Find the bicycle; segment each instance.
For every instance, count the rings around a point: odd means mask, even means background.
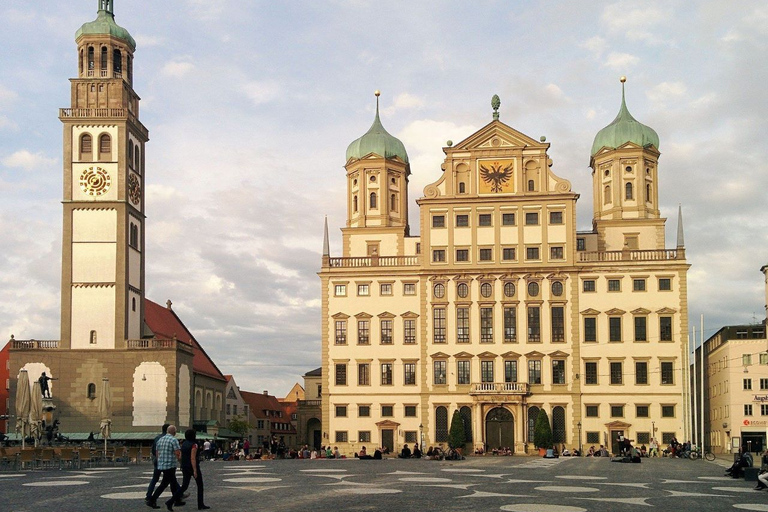
[[[698,459],[702,457],[702,451],[701,448],[697,448],[687,453],[689,459],[694,460]],[[707,461],[714,461],[716,457],[711,451],[704,451],[703,456]]]

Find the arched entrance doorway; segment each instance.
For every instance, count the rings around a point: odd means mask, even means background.
[[[310,418],[307,422],[306,438],[304,442],[315,449],[320,449],[322,440],[321,424],[320,420],[316,418]]]
[[[497,407],[489,411],[486,417],[485,441],[488,450],[507,447],[514,449],[514,419],[512,413],[508,410],[502,407]]]

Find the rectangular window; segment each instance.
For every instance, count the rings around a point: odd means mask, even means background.
[[[564,325],[564,308],[560,306],[556,306],[551,308],[551,320],[552,342],[565,342]]]
[[[768,415],[768,404],[761,404],[760,409],[761,407],[761,416],[765,416]]]
[[[368,284],[358,284],[357,287],[357,295],[360,296],[369,296],[370,292],[370,289]]]
[[[470,339],[469,322],[469,308],[465,307],[460,307],[456,309],[457,315],[457,323],[456,327],[457,335],[457,343],[469,343]]]
[[[742,357],[742,366],[749,366],[752,364],[751,361],[751,354],[743,354]]]
[[[488,248],[482,248],[480,249],[479,250],[479,260],[482,261],[492,261],[492,249]]]
[[[577,238],[577,243],[576,250],[579,251],[585,251],[586,249],[586,243],[584,238]]]
[[[229,415],[231,414],[231,406],[232,405],[228,404],[226,406],[226,414]]]
[[[459,262],[465,262],[469,261],[469,250],[467,249],[457,249],[456,252],[456,261]]]
[[[516,307],[504,307],[504,342],[513,343],[517,341],[516,336]]]
[[[588,417],[599,417],[599,405],[586,405],[585,410],[585,416]]]
[[[370,363],[358,363],[358,385],[362,386],[366,386],[370,385]]]
[[[466,227],[469,225],[468,222],[468,215],[464,214],[462,214],[456,216],[456,226],[459,227]]]
[[[340,284],[336,285],[335,286],[334,290],[335,292],[335,296],[346,296],[346,285]]]
[[[516,259],[516,252],[515,248],[503,248],[502,251],[503,260],[508,261],[512,261]]]
[[[515,214],[513,213],[506,213],[502,214],[502,224],[506,226],[511,226],[515,225]]]
[[[385,296],[391,296],[392,294],[392,284],[390,283],[384,283],[380,284],[380,295]]]
[[[541,360],[528,360],[528,374],[529,384],[533,385],[542,383],[541,376]]]
[[[371,432],[369,431],[360,431],[358,432],[358,436],[359,442],[361,442],[370,443],[371,437]]]
[[[537,306],[529,306],[528,309],[528,313],[527,317],[528,321],[528,342],[541,342],[540,329],[540,308]]]
[[[635,381],[636,385],[648,385],[648,363],[645,361],[635,361]]]
[[[434,215],[432,218],[432,227],[435,228],[444,228],[445,226],[445,216],[443,215]]]
[[[339,405],[335,406],[335,416],[338,417],[346,417],[347,415],[347,406],[343,405]]]
[[[647,318],[643,316],[634,316],[634,342],[643,342],[647,341]]]
[[[484,307],[480,309],[481,331],[481,343],[493,343],[493,308],[488,308]]]
[[[416,417],[417,415],[417,406],[413,405],[405,405],[404,408],[404,413],[405,417]]]
[[[434,251],[433,249],[433,254],[432,261],[435,262],[445,262],[445,250],[443,249],[435,249]]]
[[[366,345],[370,343],[370,324],[369,320],[358,319],[358,345]]]
[[[760,353],[759,358],[759,364],[762,365],[768,365],[768,353]]]
[[[393,385],[393,363],[381,363],[381,385]]]
[[[409,363],[404,363],[403,368],[404,366],[404,385],[416,385],[416,364],[411,362]]]
[[[393,344],[393,321],[390,319],[383,319],[380,321],[381,337],[381,344]]]
[[[337,363],[339,364],[335,364],[335,385],[347,385],[347,368],[346,364],[342,363]]]
[[[646,280],[641,278],[637,278],[639,279],[633,279],[633,291],[645,291],[646,289]]]
[[[335,345],[345,345],[347,342],[347,324],[346,320],[335,320]]]
[[[610,362],[610,384],[615,385],[621,385],[623,382],[623,370],[622,366],[623,366],[621,362]]]
[[[675,406],[673,405],[662,405],[661,407],[662,417],[671,418],[675,417]]]
[[[661,362],[661,384],[668,385],[674,385],[674,363],[670,361]]]
[[[676,432],[662,432],[662,444],[665,445],[669,445],[672,441],[672,440],[676,438]]]
[[[491,214],[480,214],[478,217],[478,225],[481,226],[491,226],[492,224],[492,219]]]
[[[648,418],[649,416],[649,406],[647,405],[637,405],[636,408],[636,417],[639,418]]]
[[[600,432],[586,432],[586,440],[587,444],[599,444],[600,442]]]
[[[659,281],[659,290],[662,291],[670,291],[671,289],[671,279],[669,278],[660,278]]]
[[[667,316],[663,316],[659,318],[660,324],[660,341],[672,341],[672,317]]]
[[[505,360],[504,363],[504,382],[509,383],[514,383],[518,381],[518,377],[517,360]]]
[[[537,247],[527,247],[526,250],[526,259],[529,260],[538,260],[540,259],[539,252],[539,248]]]
[[[418,432],[416,431],[404,431],[404,438],[406,443],[417,443],[418,441]]]
[[[598,363],[593,361],[585,362],[585,384],[595,385],[598,384]]]
[[[565,384],[565,360],[553,360],[552,363],[552,384]]]
[[[393,415],[393,406],[391,405],[382,405],[381,408],[381,416],[384,417],[392,417]]]
[[[370,406],[368,405],[359,405],[358,408],[358,417],[370,417]]]
[[[434,343],[446,343],[446,325],[445,308],[433,308],[434,333]]]
[[[586,292],[594,292],[596,291],[595,280],[583,280],[583,291]]]
[[[564,259],[564,251],[563,247],[559,246],[554,246],[556,247],[550,247],[550,259],[553,260],[560,260]]]
[[[412,295],[416,295],[416,284],[414,283],[404,283],[403,286],[403,295],[407,295],[408,296]]]
[[[596,323],[596,318],[592,317],[584,317],[584,342],[597,342]]]
[[[767,390],[768,388],[768,378],[760,378],[760,389],[763,390]]]
[[[494,382],[493,367],[493,361],[481,361],[481,382],[486,383],[490,383]]]
[[[434,385],[446,385],[446,360],[437,360],[433,362],[434,376]]]
[[[641,445],[649,445],[650,443],[650,433],[648,432],[637,432],[636,435],[636,444]]]
[[[744,379],[743,380],[743,390],[751,390],[752,388],[752,379],[750,378],[746,378]]]
[[[538,225],[539,223],[539,214],[535,212],[530,212],[525,214],[525,224],[528,225]]]
[[[608,282],[608,291],[611,292],[620,292],[621,290],[621,280],[619,279],[609,279]]]
[[[621,342],[622,338],[621,317],[609,317],[609,342]]]
[[[752,408],[752,404],[744,404],[744,416],[752,416],[753,412]]]
[[[470,384],[471,373],[469,360],[458,360],[457,363],[457,384]]]
[[[416,323],[415,319],[404,319],[404,344],[416,344]]]
[[[624,406],[622,405],[611,405],[611,417],[624,417]]]
[[[549,216],[550,218],[550,224],[562,224],[563,222],[563,212],[550,212]]]
[[[347,431],[335,431],[335,442],[340,443],[346,443],[348,440],[348,436]]]

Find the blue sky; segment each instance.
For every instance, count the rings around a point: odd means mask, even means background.
[[[320,366],[319,271],[323,217],[328,214],[332,254],[340,254],[340,227],[346,222],[344,160],[347,145],[367,130],[373,118],[375,89],[381,89],[382,120],[387,129],[403,141],[411,158],[410,211],[412,233],[419,233],[415,200],[439,175],[444,141],[464,139],[491,120],[490,96],[501,96],[501,120],[531,137],[547,136],[556,174],[571,181],[579,199],[579,229],[590,229],[592,209],[589,152],[595,133],[614,119],[620,103],[620,75],[627,75],[627,103],[634,117],[659,132],[661,156],[659,165],[661,214],[667,217],[667,247],[674,247],[677,203],[683,204],[689,263],[689,298],[692,323],[704,314],[708,334],[725,324],[764,319],[765,292],[759,268],[768,263],[767,149],[768,7],[765,2],[677,1],[643,2],[381,1],[181,1],[115,0],[116,21],[136,38],[135,89],[141,97],[141,120],[150,130],[147,158],[147,297],[161,304],[168,300],[225,373],[233,373],[241,388],[283,395],[305,372]],[[0,236],[4,242],[0,260],[0,336],[43,339],[59,338],[62,146],[58,108],[69,106],[69,79],[76,75],[75,29],[96,17],[97,0],[46,2],[5,0],[0,7],[4,28],[0,33]]]

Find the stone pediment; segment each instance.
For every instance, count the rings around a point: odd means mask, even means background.
[[[386,312],[386,311],[376,315],[380,318],[388,319],[396,317],[395,316],[395,315],[389,312]]]
[[[486,149],[532,147],[546,149],[549,145],[538,141],[530,137],[499,121],[492,121],[492,122],[462,141],[455,145],[452,149],[459,150]]]
[[[570,356],[571,355],[567,353],[559,350],[557,351],[555,351],[549,354],[550,357],[559,357],[561,358]]]
[[[532,351],[524,355],[528,358],[540,358],[544,357],[545,354],[542,353],[537,351]]]
[[[372,318],[372,315],[368,313],[363,312],[357,313],[359,314],[353,315],[358,319],[368,319]]]
[[[508,359],[511,359],[518,358],[522,355],[513,351],[509,351],[502,354],[501,353],[501,357]]]
[[[379,422],[378,423],[377,421],[376,426],[380,428],[397,428],[401,424],[391,420],[384,420]]]
[[[647,315],[651,313],[651,311],[644,308],[640,308],[633,310],[630,312],[634,315]]]
[[[601,312],[592,308],[588,308],[580,312],[580,314],[587,316],[592,316],[601,314],[599,313]]]
[[[411,311],[407,311],[407,312],[401,314],[400,316],[404,318],[418,318],[419,315]]]
[[[677,311],[674,309],[670,309],[672,308],[664,307],[666,308],[662,308],[656,311],[657,314],[675,314]]]
[[[332,314],[332,318],[339,320],[346,319],[348,319],[350,316],[346,314],[340,312],[333,315]]]
[[[606,314],[611,315],[622,315],[626,313],[626,311],[617,308],[613,308],[607,311],[606,310]]]
[[[498,356],[497,355],[487,351],[481,353],[476,357],[483,358],[487,358],[485,359],[491,358],[495,358]]]
[[[455,358],[460,359],[465,359],[474,357],[474,355],[469,353],[465,351],[463,351],[455,354],[454,355]]]
[[[631,424],[621,421],[617,420],[606,424],[607,429],[625,429],[630,428]]]
[[[437,352],[433,354],[429,357],[436,359],[446,359],[450,357],[449,354],[447,354],[443,352]]]

